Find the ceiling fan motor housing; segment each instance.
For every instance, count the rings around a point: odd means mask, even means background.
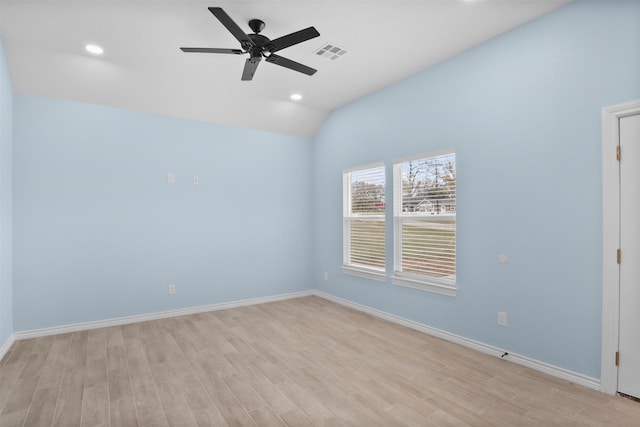
[[[261,20],[257,19],[251,19],[248,23],[249,26],[253,32],[257,34],[261,32],[265,27],[265,23]]]
[[[248,50],[253,53],[255,51],[259,52],[270,51],[272,47],[270,39],[260,34],[248,34],[247,36],[252,40],[255,45],[254,47],[249,46]]]

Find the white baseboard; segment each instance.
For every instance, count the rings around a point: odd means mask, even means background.
[[[16,340],[15,335],[16,334],[11,334],[8,338],[6,342],[0,347],[0,361],[3,361],[2,360],[9,350],[15,341]]]
[[[317,290],[309,290],[284,294],[188,308],[88,322],[26,331],[16,332],[10,336],[0,349],[0,361],[15,341],[19,340],[121,325],[159,319],[239,307],[266,303],[314,295],[325,299],[410,328],[496,357],[501,357],[504,353],[508,352],[504,359],[512,362],[588,388],[600,391],[600,380],[534,359],[467,338],[392,314],[357,303]]]
[[[503,359],[544,373],[595,390],[600,391],[600,382],[598,379],[537,360],[502,349],[477,341],[435,328],[376,309],[347,300],[321,291],[316,290],[312,293],[317,296],[328,300],[372,315],[410,328],[481,352],[496,357],[502,357],[506,351],[508,354]]]
[[[205,312],[227,309],[272,302],[313,295],[313,291],[303,291],[271,296],[221,303],[153,313],[101,320],[32,330],[16,332],[12,335],[13,339],[20,340],[74,332],[148,321]]]

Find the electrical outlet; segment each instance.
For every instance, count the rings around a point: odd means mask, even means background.
[[[498,325],[500,326],[507,327],[507,313],[505,312],[498,312]]]
[[[176,289],[175,284],[169,284],[168,289],[168,294],[171,295],[175,295],[176,291]]]
[[[167,183],[170,184],[174,184],[175,182],[175,175],[171,173],[170,172],[167,176]]]
[[[328,272],[324,272],[324,280],[327,281],[328,279]]]
[[[197,185],[201,182],[200,181],[198,176],[194,176],[193,180],[193,184],[196,185]]]

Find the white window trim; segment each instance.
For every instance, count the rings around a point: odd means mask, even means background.
[[[456,278],[452,279],[441,279],[419,275],[401,272],[402,246],[400,237],[402,233],[402,221],[397,211],[399,205],[397,202],[402,194],[402,164],[409,161],[441,156],[455,153],[455,149],[447,149],[434,152],[406,157],[394,160],[393,165],[393,218],[394,222],[393,229],[393,241],[394,249],[393,253],[394,261],[393,259],[394,270],[391,278],[394,285],[412,288],[426,291],[448,296],[456,296],[458,291],[456,283]]]
[[[350,231],[349,227],[352,216],[349,215],[350,211],[350,196],[351,190],[349,181],[346,177],[346,174],[356,171],[381,167],[385,167],[384,161],[351,168],[343,170],[343,259],[342,272],[349,275],[383,282],[387,280],[386,267],[381,269],[377,268],[351,264],[346,262],[350,257],[351,252]],[[358,218],[360,220],[374,220],[386,223],[386,209],[385,214]]]
[[[362,267],[357,267],[353,265],[342,265],[342,272],[345,274],[368,279],[384,282],[387,280],[387,276],[385,270],[369,269]]]
[[[392,282],[394,285],[412,288],[426,291],[448,296],[457,296],[458,288],[454,285],[439,283],[434,280],[429,281],[422,277],[417,277],[414,279],[410,278],[410,275],[406,274],[399,275],[396,273],[392,278]]]

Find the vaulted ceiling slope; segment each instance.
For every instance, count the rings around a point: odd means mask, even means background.
[[[14,90],[21,93],[61,98],[306,137],[313,137],[330,111],[415,73],[566,4],[570,0],[397,0],[393,1],[339,0],[255,0],[251,1],[149,0],[45,0],[0,0],[0,31]],[[311,26],[318,29],[321,36],[278,52],[283,56],[317,69],[317,74],[309,76],[263,62],[253,81],[240,81],[245,56],[184,53],[178,49],[182,46],[239,48],[239,43],[207,9],[212,6],[222,7],[245,32],[251,32],[246,22],[255,17],[267,23],[262,33],[272,39]],[[328,43],[347,52],[333,60],[315,53]],[[97,57],[85,51],[85,44],[101,45],[105,52]],[[296,102],[290,99],[291,93],[299,93],[304,98]]]

